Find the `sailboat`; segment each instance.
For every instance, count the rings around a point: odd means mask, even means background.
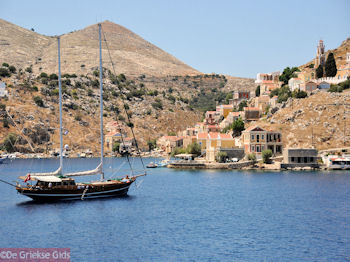
[[[101,26],[101,25],[102,24],[98,24],[99,28],[99,35],[100,75],[100,127],[101,151],[100,162],[96,168],[92,170],[83,171],[71,173],[62,174],[63,166],[63,158],[62,117],[62,97],[61,74],[60,51],[60,37],[57,38],[58,42],[58,56],[59,78],[59,90],[60,134],[60,165],[56,171],[44,173],[30,173],[25,176],[18,177],[25,182],[32,181],[36,181],[35,186],[27,183],[24,186],[17,182],[16,187],[17,192],[38,201],[51,201],[64,200],[85,199],[106,197],[125,196],[133,182],[135,182],[138,177],[146,175],[146,172],[138,175],[131,174],[133,175],[123,177],[122,179],[106,180],[104,176],[103,167],[104,158],[103,125],[103,84],[102,79],[103,75],[102,60]],[[101,179],[97,181],[78,183],[74,180],[74,177],[97,175],[101,174]]]

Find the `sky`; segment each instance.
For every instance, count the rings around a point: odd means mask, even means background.
[[[350,37],[350,19],[348,13],[350,9],[350,0],[248,0],[200,0],[179,0],[175,1],[153,0],[146,1],[138,0],[62,0],[58,1],[36,0],[29,1],[23,0],[0,0],[0,18],[28,29],[34,28],[37,33],[48,35],[58,35],[81,29],[101,21],[108,20],[124,26],[138,35],[196,69],[204,73],[216,73],[234,76],[255,78],[257,73],[265,73],[283,70],[286,66],[298,66],[306,63],[315,57],[318,40],[323,39],[327,50],[337,48],[343,40]]]

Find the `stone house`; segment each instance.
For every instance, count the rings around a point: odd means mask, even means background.
[[[309,167],[316,168],[320,166],[317,162],[318,157],[318,153],[316,149],[294,148],[287,148],[283,150],[283,163],[281,164],[281,168],[286,168],[305,167]]]
[[[233,106],[232,104],[228,105],[218,105],[216,108],[216,112],[218,112],[220,116],[224,116],[222,117],[226,118],[230,111],[231,112],[232,112],[234,107]]]
[[[163,136],[157,140],[157,147],[159,148],[168,154],[170,154],[175,148],[179,147],[183,147],[183,137],[173,136]]]
[[[263,151],[269,149],[271,150],[273,154],[282,154],[282,136],[280,132],[274,131],[269,131],[262,128],[256,125],[250,127],[242,132],[242,144],[245,150],[245,154],[253,153],[259,155]]]
[[[244,107],[244,120],[247,121],[254,121],[259,120],[261,113],[260,109],[256,107]]]
[[[292,92],[297,89],[302,90],[301,87],[304,83],[305,82],[301,79],[299,78],[291,78],[290,80],[289,78],[288,85],[289,87]]]
[[[301,85],[301,89],[299,89],[308,93],[310,93],[316,90],[317,89],[317,85],[316,83],[312,81],[310,81],[306,82],[307,83]]]
[[[329,89],[330,87],[330,83],[323,81],[318,84],[318,88],[322,90]]]

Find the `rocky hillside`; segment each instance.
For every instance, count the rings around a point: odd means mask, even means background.
[[[345,136],[346,146],[350,146],[350,134],[349,130],[350,122],[350,90],[347,90],[342,93],[332,93],[320,91],[313,95],[304,99],[294,99],[290,98],[287,102],[282,104],[279,108],[276,108],[277,112],[257,122],[253,123],[269,129],[278,130],[282,132],[284,145],[291,147],[311,147],[313,143],[317,149],[338,148],[344,146],[344,126],[345,128]]]
[[[229,78],[221,75],[169,76],[162,77],[142,75],[138,77],[120,75],[116,76],[107,69],[104,69],[104,123],[113,120],[121,122],[130,133],[129,125],[124,109],[123,100],[126,104],[127,112],[131,118],[139,144],[144,147],[149,139],[153,139],[169,133],[179,131],[191,126],[202,119],[204,110],[214,109],[216,101],[225,102],[227,94],[244,86],[248,89],[254,88],[253,79]],[[38,152],[57,149],[59,144],[58,123],[58,84],[57,75],[43,73],[39,76],[24,70],[16,69],[16,73],[3,79],[7,84],[9,92],[9,99],[1,99],[0,103],[6,106],[11,118],[3,111],[0,121],[8,123],[8,128],[4,123],[0,123],[0,142],[10,133],[16,133],[19,137],[17,149],[23,152],[32,152],[30,144]],[[99,152],[99,73],[96,69],[85,75],[65,74],[62,79],[63,87],[63,101],[64,129],[70,131],[64,138],[64,143],[69,145],[75,151],[90,149],[94,152]]]
[[[128,75],[138,76],[143,74],[156,76],[177,75],[188,75],[199,74],[199,72],[157,47],[148,42],[129,30],[121,26],[108,21],[102,22],[102,29],[107,41],[116,70],[118,74],[122,73]],[[53,73],[57,73],[57,37],[45,36],[37,33],[20,27],[0,19],[0,61],[4,61],[18,68],[23,68],[31,67],[34,74],[39,74],[42,72]],[[61,36],[61,51],[62,71],[66,73],[85,74],[89,73],[91,69],[97,66],[99,61],[98,25],[93,25],[84,29],[65,34]],[[103,48],[104,66],[111,70],[111,63],[108,57],[107,44],[103,41]]]

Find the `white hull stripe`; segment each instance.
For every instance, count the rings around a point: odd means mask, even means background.
[[[19,192],[22,194],[28,196],[50,196],[54,197],[67,196],[76,197],[74,196],[81,197],[82,195],[82,193],[76,194],[43,194],[29,193],[25,193]],[[107,191],[95,192],[90,193],[86,193],[84,197],[85,199],[87,196],[96,195],[100,195],[106,193],[110,193],[119,191],[127,189],[131,186],[130,185],[122,188]]]

